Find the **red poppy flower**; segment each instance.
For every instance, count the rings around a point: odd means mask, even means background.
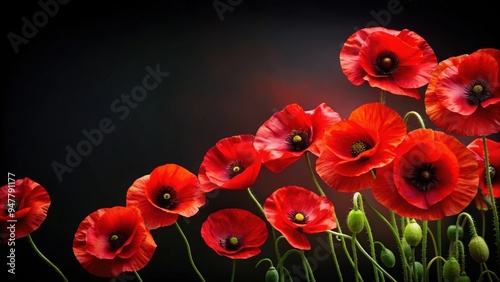
[[[431,75],[437,65],[437,59],[433,50],[423,38],[414,32],[405,29],[401,31],[388,29],[383,27],[370,27],[359,30],[350,36],[344,44],[340,53],[340,61],[343,72],[354,85],[360,85],[366,80],[370,85],[395,94],[407,96],[418,99],[421,97],[416,89],[428,83]]]
[[[2,243],[6,243],[10,240],[26,237],[39,228],[46,218],[51,201],[47,191],[41,185],[26,177],[4,185],[0,189],[0,203],[3,203],[0,213],[0,238]],[[15,224],[15,232],[11,232],[8,228],[11,224]]]
[[[486,139],[486,143],[488,152],[489,168],[490,177],[493,190],[493,195],[495,199],[500,198],[500,178],[497,174],[500,170],[500,143],[490,139]],[[467,148],[473,152],[478,163],[479,187],[485,195],[490,196],[489,190],[487,184],[486,168],[485,163],[483,143],[482,138],[479,138],[472,141],[467,147]]]
[[[423,220],[437,220],[460,213],[474,198],[478,190],[477,162],[473,154],[455,137],[429,129],[417,129],[409,133],[397,149],[393,163],[384,167],[377,171],[377,177],[373,184],[372,191],[375,199],[389,209],[402,216]]]
[[[340,120],[340,116],[324,103],[322,103],[312,111],[304,111],[298,104],[291,104],[287,106],[281,111],[276,113],[259,128],[255,136],[254,145],[261,157],[263,164],[274,173],[278,173],[301,157],[307,150],[318,157],[324,147],[323,140],[323,135],[326,129],[336,122]]]
[[[484,136],[495,133],[500,132],[500,76],[500,50],[487,48],[479,50],[471,54],[452,57],[439,63],[438,67],[433,73],[425,94],[425,104],[426,112],[432,122],[437,126],[448,133],[469,136]]]
[[[198,177],[203,191],[208,192],[218,188],[229,189],[245,189],[251,186],[256,180],[259,174],[262,162],[259,155],[253,146],[254,136],[246,134],[225,138],[217,142],[216,145],[208,150],[200,167]]]
[[[146,225],[147,229],[153,229],[174,224],[177,220],[179,215],[186,217],[192,216],[198,212],[199,208],[205,204],[205,193],[201,190],[199,182],[196,176],[186,169],[176,164],[165,164],[154,169],[150,175],[146,175],[136,180],[127,191],[126,202],[126,206],[136,206],[140,209]]]
[[[75,234],[73,245],[73,251],[75,256],[80,263],[87,271],[93,275],[103,277],[114,277],[123,272],[128,272],[140,270],[149,262],[156,248],[156,245],[151,234],[145,226],[143,219],[138,208],[134,207],[124,207],[117,206],[110,208],[103,208],[96,211],[87,216],[80,224]]]
[[[268,233],[266,223],[262,219],[248,211],[242,209],[232,208],[227,208],[210,214],[207,219],[202,225],[201,231],[201,235],[207,245],[215,251],[218,255],[234,259],[246,259],[255,256],[261,252],[260,247],[264,244],[268,237]]]
[[[325,149],[316,162],[316,170],[319,176],[331,187],[340,192],[353,192],[371,187],[374,180],[371,170],[385,166],[393,160],[396,148],[406,136],[406,126],[400,115],[390,108],[380,103],[369,103],[359,107],[352,112],[348,120],[343,120],[334,124],[324,135]]]
[[[303,250],[308,250],[311,248],[310,243],[304,233],[312,234],[322,232],[336,228],[337,226],[335,219],[334,207],[330,200],[324,196],[320,196],[307,189],[296,186],[287,186],[278,189],[271,194],[266,200],[264,204],[264,209],[266,218],[275,229],[281,232],[292,247]]]

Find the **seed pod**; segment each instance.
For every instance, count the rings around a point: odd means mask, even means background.
[[[487,245],[485,241],[481,236],[476,235],[471,238],[471,239],[468,246],[471,257],[478,263],[484,263],[488,260],[489,256],[489,250]]]
[[[389,249],[385,248],[383,248],[380,253],[380,258],[382,262],[385,266],[389,268],[393,268],[395,266],[396,260],[394,253]]]
[[[358,209],[354,209],[349,212],[347,221],[349,230],[353,233],[359,233],[363,230],[364,226],[364,215],[362,211]]]
[[[463,237],[464,231],[462,227],[461,226],[453,225],[449,225],[447,229],[447,236],[450,241],[453,242],[455,241],[456,233],[457,231],[458,233],[458,240],[461,240]]]
[[[267,271],[266,273],[265,282],[278,282],[279,280],[279,276],[278,272],[275,267],[271,266]]]
[[[457,282],[471,282],[471,279],[467,276],[465,272],[462,272],[462,273],[458,279]]]
[[[457,281],[460,276],[460,266],[458,261],[453,257],[452,257],[447,260],[443,266],[443,277],[445,281]]]
[[[403,238],[401,244],[402,242],[402,246],[403,252],[405,257],[408,262],[410,261],[412,257],[412,253],[411,246],[407,243],[406,239]]]
[[[416,246],[421,242],[422,236],[422,230],[419,224],[413,219],[412,219],[409,224],[405,227],[404,233],[404,237],[406,241],[411,247],[415,247]]]

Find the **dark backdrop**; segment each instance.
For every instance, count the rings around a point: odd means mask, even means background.
[[[380,25],[395,29],[409,28],[424,37],[435,51],[439,61],[487,47],[498,48],[498,19],[489,1],[422,1],[418,0],[350,1],[143,1],[129,2],[67,1],[42,1],[8,1],[2,7],[3,31],[2,52],[4,56],[2,131],[4,172],[14,173],[17,178],[29,177],[46,188],[52,200],[47,219],[32,235],[40,250],[65,272],[70,281],[111,281],[91,276],[81,267],[72,252],[72,240],[79,223],[90,213],[100,208],[125,204],[125,192],[135,179],[166,163],[178,163],[196,174],[206,151],[221,138],[243,133],[252,133],[275,112],[292,103],[298,103],[308,111],[324,101],[344,118],[361,104],[378,100],[378,91],[367,86],[353,86],[340,71],[339,56],[341,44],[357,29],[370,25]],[[209,195],[207,204],[194,218],[178,220],[191,243],[194,259],[207,281],[229,281],[232,261],[217,255],[203,243],[199,234],[201,224],[211,212],[227,207],[242,207],[259,214],[245,191],[221,191]],[[189,264],[184,244],[175,227],[171,226],[152,231],[158,247],[150,263],[139,272],[145,281],[197,281]],[[1,247],[1,277],[35,280],[59,281],[57,275],[36,256],[25,239],[19,239],[16,246],[16,277],[6,274],[6,246]],[[276,176],[264,168],[253,188],[261,202],[277,187],[294,184],[313,188],[303,159]],[[86,138],[83,132],[95,129],[107,121],[107,132],[80,161],[76,160],[71,171],[58,176],[53,169],[54,162],[67,165],[65,156]],[[332,261],[321,244],[325,237],[310,236],[317,253],[310,252],[318,281],[336,280]],[[267,256],[274,259],[269,239],[261,256],[238,262],[236,281],[262,281],[266,266],[254,267],[258,260]],[[149,67],[165,73],[158,78],[159,83],[135,104],[127,105],[119,100],[123,93],[128,94],[141,83]],[[431,129],[421,100],[389,95],[386,103],[402,114],[412,110],[420,112]],[[324,186],[344,226],[346,214],[351,207],[351,195],[337,193]],[[391,244],[391,237],[381,222],[374,219],[372,223],[379,240]],[[353,273],[337,243],[342,268],[348,282]],[[50,15],[41,14],[43,3],[52,3]],[[224,13],[217,12],[214,3],[228,8]],[[120,281],[134,281],[130,276],[122,276]],[[390,272],[400,279],[399,269]],[[362,193],[371,200],[371,193],[367,190]],[[289,267],[299,262],[291,257]],[[473,139],[459,137],[466,144]],[[363,270],[369,275],[372,269],[366,266]],[[417,122],[410,122],[410,127],[417,128]],[[35,18],[38,26],[29,27]]]

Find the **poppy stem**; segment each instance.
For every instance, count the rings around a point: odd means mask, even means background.
[[[373,234],[368,218],[364,209],[362,193],[356,192],[358,195],[356,198],[355,202],[355,206],[357,206],[357,202],[359,201],[360,210],[362,211],[364,218],[366,228],[366,232],[368,236],[370,245],[370,250],[372,258],[376,260],[376,255]],[[376,281],[376,282],[380,282],[379,276],[380,272],[377,269],[375,265],[373,265],[374,274]],[[357,199],[359,196],[359,200]]]
[[[232,266],[231,282],[235,282],[234,281],[236,270],[236,259],[233,259]]]
[[[176,220],[175,225],[180,233],[186,245],[190,262],[197,275],[198,275],[201,280],[201,281],[205,282],[205,280],[197,268],[192,257],[192,255],[189,243],[185,235],[182,230],[177,221]]]
[[[48,259],[42,254],[36,246],[33,240],[32,239],[31,235],[28,235],[27,237],[28,241],[34,250],[40,258],[41,258],[48,264],[60,275],[63,280],[63,281],[68,282],[67,278],[64,275],[57,266],[56,266]]]
[[[143,281],[137,271],[134,271],[134,273],[139,282],[143,282]]]
[[[314,184],[317,188],[320,194],[320,195],[325,196],[325,194],[323,190],[319,184],[315,176],[314,170],[312,167],[309,155],[311,153],[307,152],[306,153],[306,159],[308,166],[309,171]]]
[[[428,226],[428,222],[427,220],[423,220],[423,233],[421,245],[421,262],[424,267],[427,265],[427,246]],[[423,281],[426,282],[427,282],[427,279],[425,275],[423,277]]]
[[[497,261],[500,262],[500,233],[499,218],[493,192],[490,168],[489,156],[488,152],[487,141],[486,136],[482,136],[484,155],[486,177],[489,195],[491,203],[492,210],[494,218],[494,227],[496,239],[496,249]]]
[[[411,111],[407,113],[406,114],[404,117],[404,123],[407,124],[407,122],[410,116],[412,116],[416,117],[419,123],[421,128],[424,129],[426,128],[423,120],[419,113],[415,111]]]

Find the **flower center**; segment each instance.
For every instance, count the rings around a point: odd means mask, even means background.
[[[363,152],[367,150],[371,149],[371,148],[370,144],[360,140],[356,141],[355,141],[353,145],[351,147],[351,155],[354,157],[356,157]]]
[[[159,190],[158,195],[156,198],[156,200],[155,204],[160,207],[163,208],[167,209],[171,209],[175,208],[178,202],[177,196],[177,192],[172,187],[168,186],[164,186]]]
[[[302,151],[308,147],[309,145],[309,133],[305,130],[297,130],[293,129],[287,137],[286,140],[288,145],[292,151]]]
[[[108,243],[111,249],[114,251],[118,249],[125,243],[128,238],[128,236],[123,232],[119,231],[111,234],[108,238]]]
[[[496,176],[496,171],[495,167],[494,167],[490,165],[489,168],[490,179],[492,183],[495,180]],[[485,179],[485,182],[487,182],[487,178],[486,171],[484,175]]]
[[[220,246],[230,251],[234,251],[238,249],[240,245],[240,241],[239,241],[238,237],[234,236],[229,236],[225,238],[227,239],[221,240],[219,242]]]
[[[8,215],[12,214],[12,211],[17,212],[19,208],[20,201],[16,199],[8,199],[5,203],[4,208],[6,212]]]
[[[399,60],[397,56],[394,52],[390,51],[385,51],[380,53],[377,57],[375,61],[375,68],[379,75],[390,75],[394,73],[399,65]]]
[[[465,93],[467,101],[470,105],[474,105],[476,106],[491,97],[492,93],[491,87],[489,83],[486,81],[481,79],[477,79],[472,81],[467,85],[465,89]]]
[[[238,160],[230,163],[227,168],[227,172],[230,179],[243,172],[245,169],[242,162]]]
[[[428,191],[436,186],[440,182],[436,175],[436,168],[431,165],[433,164],[427,163],[423,163],[416,166],[411,169],[408,177],[406,177],[406,181],[415,187],[419,190],[424,192]]]
[[[289,217],[292,222],[299,224],[305,224],[308,222],[308,218],[307,215],[301,212],[292,212]]]

